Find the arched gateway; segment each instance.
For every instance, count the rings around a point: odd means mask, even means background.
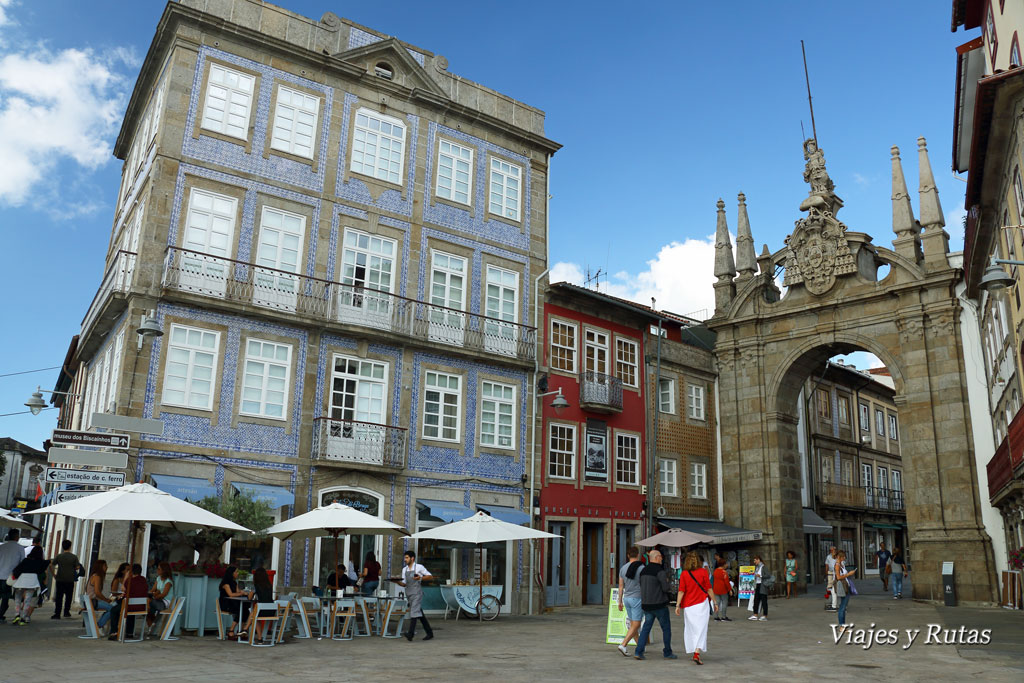
[[[876,246],[867,234],[848,231],[835,217],[842,204],[825,169],[824,158],[813,138],[804,143],[805,179],[812,187],[799,209],[805,212],[781,250],[756,257],[742,193],[740,197],[735,264],[721,199],[718,204],[715,274],[716,311],[707,325],[717,333],[716,353],[719,364],[724,513],[727,524],[764,530],[762,549],[770,566],[782,567],[785,548],[803,548],[800,467],[797,430],[798,398],[804,380],[835,355],[862,349],[878,356],[892,373],[902,428],[901,452],[905,470],[906,510],[913,564],[912,581],[914,598],[942,599],[941,561],[955,561],[957,598],[973,603],[996,600],[996,580],[990,540],[983,528],[967,401],[964,358],[960,338],[960,312],[955,290],[961,270],[950,263],[942,213],[923,138],[919,138],[920,220],[914,219],[897,148],[892,148],[894,248]],[[784,297],[775,283],[778,269],[784,269]],[[888,273],[877,279],[881,267],[888,266]]]

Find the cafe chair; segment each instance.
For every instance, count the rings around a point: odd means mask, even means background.
[[[157,615],[156,626],[160,628],[159,633],[160,633],[159,640],[164,641],[174,641],[179,639],[175,632],[177,629],[177,621],[182,611],[185,600],[185,596],[177,596],[174,601],[167,609],[159,611]],[[164,622],[161,628],[161,621]]]
[[[311,638],[313,634],[312,628],[313,626],[312,617],[317,617],[317,622],[316,627],[319,632],[319,601],[315,598],[300,598],[293,601],[296,627],[298,632],[296,638],[302,639]]]
[[[294,620],[294,615],[291,610],[292,599],[280,599],[276,601],[279,619],[279,623],[277,641],[278,645],[282,643],[289,624],[289,619]]]
[[[330,622],[330,637],[334,640],[353,640],[352,629],[353,623],[356,617],[355,600],[350,598],[333,601]],[[338,626],[341,621],[341,627],[339,633]]]
[[[401,637],[403,623],[407,617],[408,613],[408,603],[406,599],[402,598],[397,598],[390,601],[389,602],[383,624],[381,635],[385,638],[397,638]],[[393,621],[395,629],[393,634],[389,631]]]
[[[84,607],[83,622],[86,631],[84,635],[77,636],[82,639],[98,639],[100,636],[100,629],[98,625],[98,618],[91,600],[87,596],[83,594],[81,600]]]
[[[372,635],[372,626],[367,605],[367,599],[361,596],[354,597],[355,603],[356,617],[354,623],[354,635],[357,637],[368,636]]]
[[[226,640],[228,630],[225,626],[225,618],[229,626],[233,619],[233,615],[229,613],[222,611],[219,599],[215,599],[215,606],[218,634],[218,640]]]
[[[277,602],[269,602],[267,603],[256,603],[254,616],[251,620],[249,638],[250,645],[256,647],[271,647],[277,643],[277,633],[280,622],[280,614]],[[263,624],[264,628],[262,636],[257,635],[257,628],[258,624]]]
[[[149,597],[139,597],[137,598],[124,598],[120,615],[119,634],[118,640],[123,643],[132,642],[141,642],[145,639],[146,625],[145,620],[149,611]],[[132,618],[132,638],[126,637],[127,629],[127,621]],[[135,629],[141,630],[139,637],[135,637]]]

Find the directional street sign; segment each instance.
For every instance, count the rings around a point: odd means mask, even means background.
[[[158,435],[163,435],[164,425],[163,420],[137,418],[106,413],[93,413],[91,424],[96,427]]]
[[[127,449],[130,445],[130,438],[128,434],[108,433],[99,433],[59,429],[55,429],[50,441],[55,445],[81,445],[106,447],[120,449]]]
[[[45,483],[65,483],[101,486],[123,486],[125,482],[125,474],[118,472],[105,472],[56,468],[46,468],[45,477]]]
[[[100,492],[98,491],[56,491],[54,495],[53,503],[61,503],[86,497]]]
[[[124,469],[127,465],[127,452],[98,451],[52,447],[48,451],[48,461],[53,464],[64,464],[88,466],[107,467],[115,469]]]

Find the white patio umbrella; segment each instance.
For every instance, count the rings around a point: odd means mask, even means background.
[[[474,544],[480,552],[480,594],[482,599],[483,592],[482,544],[495,542],[560,538],[559,535],[505,522],[483,512],[478,512],[473,516],[454,522],[415,533],[411,539],[436,540]],[[482,621],[482,610],[479,616]]]
[[[668,547],[677,547],[681,548],[702,543],[715,543],[715,538],[710,536],[689,531],[677,528],[672,528],[642,540],[637,541],[637,545],[647,547],[652,547],[660,545]]]
[[[215,528],[246,532],[251,530],[145,483],[135,483],[101,492],[77,499],[44,507],[27,513],[31,515],[62,515],[82,520],[103,521],[130,521],[129,562],[133,559],[135,529],[141,522],[174,528],[181,531],[211,529]]]
[[[326,535],[334,538],[335,567],[338,567],[338,536],[343,535],[361,534],[382,535],[407,535],[407,531],[399,525],[337,502],[332,502],[272,526],[263,532],[282,540],[297,540],[321,537]]]
[[[28,530],[41,531],[41,529],[31,524],[19,517],[11,516],[8,510],[0,508],[0,527],[17,529],[22,530]]]

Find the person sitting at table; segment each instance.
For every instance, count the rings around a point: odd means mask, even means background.
[[[152,627],[155,622],[157,614],[161,611],[169,608],[174,599],[173,578],[169,563],[163,561],[158,564],[156,569],[157,577],[154,586],[149,592],[151,598],[149,608],[149,614],[147,618],[147,626]]]
[[[254,603],[274,603],[273,588],[267,570],[261,566],[253,571]],[[259,610],[254,609],[245,625],[245,630],[250,630],[253,622],[259,615]],[[265,626],[265,622],[257,622],[256,627],[256,639],[262,639]],[[264,610],[269,614],[276,611],[276,604],[273,610]]]
[[[230,598],[252,598],[252,592],[239,590],[235,575],[236,571],[236,566],[228,566],[218,588],[219,594],[219,602],[221,611],[231,614],[233,621],[226,638],[234,640],[238,638],[237,630],[239,623],[246,624],[250,608],[249,601],[237,601]]]
[[[374,552],[370,551],[366,555],[361,575],[362,582],[362,595],[371,597],[378,588],[381,569],[381,565],[376,561]]]
[[[327,578],[327,589],[332,591],[343,590],[353,584],[348,575],[347,568],[342,564],[338,564],[335,571],[329,574]]]
[[[107,568],[107,561],[98,558],[92,565],[89,578],[86,587],[86,593],[87,599],[91,600],[95,612],[103,611],[97,621],[97,625],[100,630],[110,621],[113,605],[113,598],[104,595],[103,590]]]
[[[124,585],[126,580],[125,576],[130,571],[130,565],[126,562],[119,565],[111,581],[110,588],[111,596],[116,599],[118,595],[124,592]]]
[[[120,634],[114,629],[119,629],[120,615],[130,598],[147,598],[149,594],[148,582],[142,572],[141,564],[135,563],[126,571],[123,585],[125,589],[125,595],[115,606],[112,611],[112,622],[111,630],[116,631],[107,638],[111,640],[117,640]],[[135,617],[131,616],[126,619],[126,627],[129,633],[134,633]]]

